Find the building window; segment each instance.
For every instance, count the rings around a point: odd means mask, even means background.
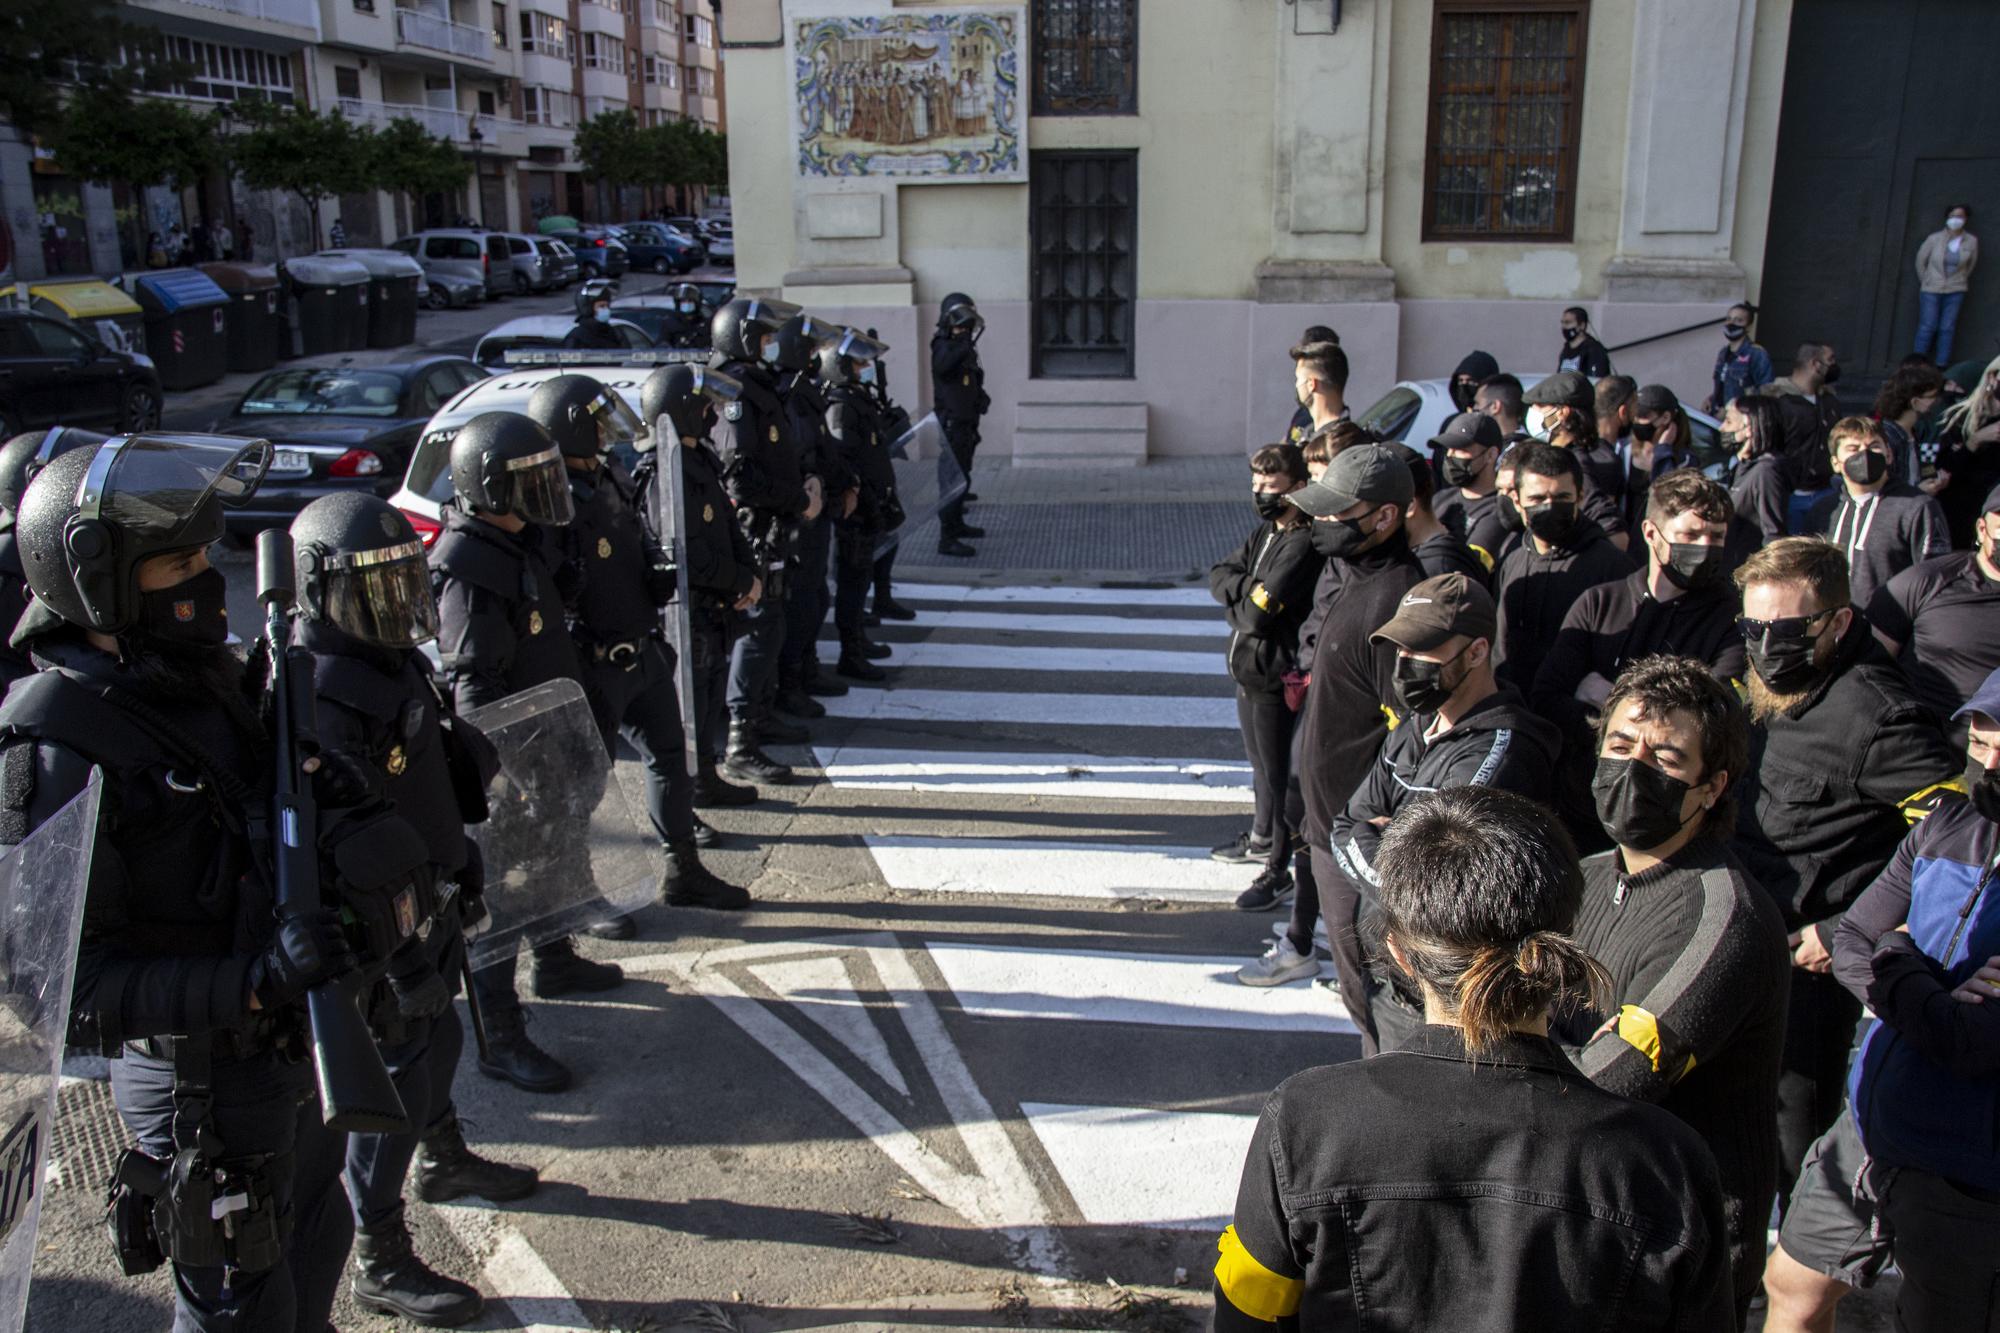
[[[1568,240],[1572,235],[1588,0],[1499,8],[1487,0],[1438,0],[1433,32],[1423,231],[1425,240],[1458,238]]]
[[[611,73],[623,73],[625,48],[622,40],[602,34],[583,32],[582,56],[585,68],[599,70]]]
[[[253,48],[230,47],[179,36],[168,36],[163,41],[165,55],[180,66],[183,78],[170,84],[166,90],[171,95],[194,100],[223,103],[260,100],[291,106],[295,100],[291,58]]]
[[[374,0],[352,0],[352,6],[355,11],[363,13],[372,14],[376,11]]]
[[[529,85],[522,88],[523,120],[529,124],[554,127],[570,127],[576,123],[574,95],[570,92]]]
[[[1032,374],[1052,378],[1130,378],[1134,374],[1133,317],[1136,286],[1136,152],[1037,151],[1031,154],[1034,333]]]
[[[497,115],[497,103],[495,93],[489,90],[479,90],[476,96],[479,114],[484,117],[491,117]]]
[[[676,25],[676,12],[674,0],[653,0],[656,24],[671,29]]]
[[[693,77],[693,87],[696,94],[701,97],[712,98],[716,95],[716,72],[711,69],[697,66],[690,67]]]
[[[492,19],[494,40],[497,47],[504,49],[509,48],[509,34],[506,4],[496,3],[492,7]]]
[[[520,15],[522,50],[563,60],[574,60],[574,47],[566,20],[534,11],[523,11]]]
[[[339,66],[335,66],[336,96],[341,99],[359,100],[362,95],[358,68]]]
[[[683,15],[683,28],[685,40],[701,47],[710,47],[714,46],[713,24],[709,18],[694,14]]]
[[[1137,0],[1035,0],[1033,8],[1034,115],[1092,115],[1137,114]]]
[[[648,84],[677,90],[681,85],[681,75],[680,66],[669,58],[662,56],[646,55],[644,59],[644,81]]]

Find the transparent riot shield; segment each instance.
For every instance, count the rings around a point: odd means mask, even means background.
[[[32,1267],[71,999],[73,971],[99,807],[100,777],[95,771],[84,791],[0,860],[0,1068],[0,1242],[0,1329],[12,1333],[22,1327]]]
[[[468,711],[464,718],[482,731],[498,751],[502,770],[488,786],[489,819],[469,828],[483,856],[490,926],[468,943],[474,970],[512,954],[522,941],[538,943],[570,934],[614,911],[627,912],[645,904],[657,887],[660,853],[657,837],[642,834],[624,786],[613,779],[612,764],[580,683],[562,678]]]
[[[662,611],[663,631],[675,657],[675,691],[683,726],[685,767],[691,777],[699,773],[696,707],[693,673],[692,605],[688,577],[684,493],[684,450],[676,444],[678,433],[670,418],[663,415],[655,426],[653,439],[669,443],[658,452],[651,503],[654,507],[653,529],[675,571],[675,596]]]
[[[925,415],[888,446],[896,483],[896,499],[904,515],[904,522],[877,537],[875,555],[877,559],[933,521],[945,506],[964,495],[969,485],[963,461],[955,454],[935,413]]]

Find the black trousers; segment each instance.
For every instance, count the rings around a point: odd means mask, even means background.
[[[1781,1204],[1787,1204],[1808,1150],[1842,1112],[1846,1090],[1846,1076],[1862,1011],[1860,1003],[1831,974],[1813,973],[1794,967],[1791,973],[1791,987],[1783,1064],[1778,1086],[1779,1190]]]
[[[345,1178],[356,1230],[365,1231],[389,1225],[402,1215],[404,1180],[424,1135],[454,1113],[450,1090],[464,1044],[464,1032],[454,1004],[433,1019],[414,1023],[405,1041],[383,1045],[382,1054],[413,1128],[405,1134],[350,1134],[346,1153]]]
[[[940,495],[944,494],[955,482],[954,468],[946,462],[947,458],[956,462],[956,472],[962,472],[969,487],[974,455],[979,441],[977,420],[948,420],[941,422],[944,431],[946,451],[940,456],[939,477]],[[944,539],[956,536],[964,526],[964,501],[962,491],[959,497],[942,506],[939,513],[940,535]]]
[[[695,612],[691,626],[693,673],[698,754],[704,767],[712,768],[724,753],[728,713],[726,701],[731,663],[728,636],[728,611],[700,609]]]
[[[843,646],[865,637],[865,606],[870,584],[878,582],[878,563],[872,555],[877,535],[860,524],[836,524],[834,531],[834,568],[835,590],[833,602],[834,621]]]
[[[892,596],[892,571],[900,544],[899,540],[874,561],[873,574],[875,594],[878,599]]]
[[[797,673],[807,659],[815,657],[819,632],[826,620],[831,602],[828,589],[832,522],[824,509],[815,521],[801,523],[796,553],[787,570],[790,576],[784,591],[785,637],[780,651],[779,667],[786,679]]]
[[[731,646],[731,661],[727,681],[727,708],[730,719],[737,721],[757,720],[767,712],[786,636],[786,619],[782,603],[785,580],[779,580],[779,589],[774,592],[768,581],[763,598],[747,610],[734,612],[736,636]]]
[[[1282,690],[1275,692],[1252,690],[1239,684],[1236,693],[1237,710],[1247,758],[1252,768],[1254,800],[1253,839],[1261,842],[1275,838],[1280,845],[1272,851],[1271,866],[1282,866],[1286,858],[1285,802],[1292,771],[1291,760],[1297,715],[1286,706]]]
[[[622,736],[642,758],[649,817],[662,843],[693,837],[693,782],[686,765],[687,742],[675,682],[675,663],[671,648],[649,639],[634,657],[625,662],[586,662],[584,683],[594,718],[609,752],[615,757],[617,739]]]
[[[275,1267],[256,1273],[174,1264],[176,1333],[319,1333],[326,1328],[352,1243],[352,1216],[339,1186],[347,1139],[324,1128],[309,1065],[288,1063],[270,1053],[245,1060],[216,1060],[212,1067],[214,1129],[223,1146],[223,1161],[262,1158],[277,1212],[291,1217],[291,1233],[284,1258]],[[173,1063],[128,1048],[111,1065],[112,1094],[122,1119],[143,1152],[161,1159],[173,1155]]]

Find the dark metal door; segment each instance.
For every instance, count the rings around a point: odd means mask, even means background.
[[[1102,152],[1040,151],[1031,153],[1034,331],[1033,374],[1043,377],[1090,378],[1131,378],[1134,373],[1133,323],[1136,292],[1136,150]]]

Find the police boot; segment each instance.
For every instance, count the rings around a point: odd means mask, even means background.
[[[417,1164],[417,1191],[424,1201],[441,1204],[470,1194],[495,1203],[513,1201],[529,1196],[539,1187],[538,1172],[531,1168],[497,1162],[477,1156],[466,1144],[458,1118],[454,1112],[424,1134]]]
[[[886,680],[887,674],[884,670],[874,665],[866,651],[866,640],[849,640],[844,642],[836,670],[842,675],[865,682],[877,682]]]
[[[941,534],[937,550],[939,554],[956,558],[974,558],[977,554],[977,550],[954,534]]]
[[[830,674],[822,670],[822,665],[815,652],[804,659],[801,665],[801,686],[806,694],[816,697],[839,697],[848,694],[847,687],[832,680]]]
[[[661,881],[661,901],[668,906],[701,907],[719,910],[741,910],[750,906],[751,896],[747,890],[719,878],[702,865],[693,840],[669,842],[666,847],[666,864]]]
[[[721,770],[724,774],[740,782],[777,785],[788,783],[792,777],[792,770],[764,754],[758,746],[756,731],[747,720],[732,720],[729,733],[728,750]]]
[[[975,525],[962,521],[953,534],[958,537],[968,539],[978,539],[986,536],[986,530]]]
[[[757,738],[761,743],[786,744],[802,744],[810,740],[810,732],[805,726],[788,722],[768,712],[751,724]]]
[[[775,708],[783,712],[802,719],[812,719],[825,716],[826,709],[807,693],[803,686],[802,672],[796,668],[781,671],[778,688],[773,703]]]
[[[615,964],[594,962],[575,953],[573,945],[567,938],[536,952],[533,991],[539,998],[554,998],[565,994],[609,991],[621,985],[624,978],[622,969]]]
[[[556,1093],[569,1087],[574,1076],[567,1067],[532,1042],[525,1030],[525,1014],[517,1011],[509,1020],[497,1014],[487,1014],[487,1046],[477,1061],[480,1071],[489,1077],[510,1083],[525,1091],[537,1093]]]
[[[428,1326],[448,1327],[463,1324],[481,1315],[484,1300],[474,1286],[438,1274],[417,1258],[400,1208],[392,1222],[377,1228],[356,1231],[354,1239],[355,1272],[352,1281],[352,1292],[358,1305],[375,1312],[397,1315]]]
[[[893,655],[892,645],[872,641],[862,634],[856,636],[853,642],[853,647],[861,652],[869,660],[878,661],[887,659]],[[849,651],[848,646],[844,645],[843,652]]]
[[[917,617],[917,612],[898,602],[887,591],[878,591],[874,597],[872,609],[874,614],[882,620],[891,621],[914,621]]]
[[[758,793],[754,786],[741,786],[727,781],[711,767],[704,766],[703,771],[695,778],[693,803],[696,808],[737,807],[754,804],[758,798]]]
[[[584,927],[584,932],[595,938],[617,941],[634,939],[638,932],[637,923],[629,913],[610,912],[601,918],[590,923]]]

